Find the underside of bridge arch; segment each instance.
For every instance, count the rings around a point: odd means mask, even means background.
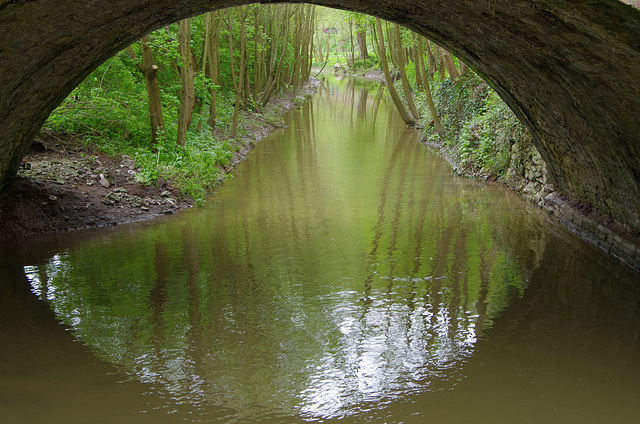
[[[640,230],[640,11],[615,0],[312,0],[315,4],[363,12],[397,22],[437,42],[461,58],[492,85],[531,131],[538,147],[546,161],[556,188],[573,199],[615,219],[635,232]],[[16,171],[34,136],[50,113],[95,67],[146,33],[179,19],[216,9],[251,2],[231,0],[67,0],[0,0],[0,186],[5,186]]]

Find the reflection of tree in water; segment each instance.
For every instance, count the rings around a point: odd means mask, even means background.
[[[182,411],[228,408],[243,416],[278,413],[333,417],[349,415],[367,407],[368,401],[383,405],[409,393],[450,387],[461,377],[461,365],[471,356],[481,329],[504,308],[511,293],[523,294],[525,280],[521,270],[506,252],[529,258],[516,236],[502,237],[499,226],[519,218],[497,214],[477,187],[441,184],[441,162],[421,160],[425,153],[404,129],[383,122],[370,135],[396,140],[388,145],[382,171],[371,184],[371,207],[349,209],[350,193],[324,192],[326,147],[318,139],[325,122],[308,125],[319,117],[307,106],[291,122],[291,131],[300,130],[304,142],[295,143],[291,150],[264,158],[264,163],[244,168],[243,180],[249,181],[242,195],[216,205],[215,214],[194,214],[193,219],[150,228],[141,234],[115,233],[111,239],[56,256],[47,265],[25,269],[35,291],[52,294],[46,297],[62,320],[101,356],[115,363],[168,398],[167,409]],[[283,195],[272,195],[274,179]],[[284,155],[293,155],[294,161],[284,161]],[[377,119],[370,110],[366,119]]]
[[[314,298],[305,298],[288,279],[305,280],[305,272],[295,269],[300,257],[273,269],[278,260],[268,250],[256,251],[247,225],[231,237],[202,242],[196,229],[184,227],[175,239],[182,240],[182,247],[159,240],[155,243],[138,243],[138,251],[153,252],[137,273],[113,270],[107,274],[98,261],[87,261],[91,248],[85,249],[86,255],[54,257],[46,270],[50,300],[59,315],[89,344],[108,359],[124,365],[128,372],[166,392],[166,396],[193,404],[215,403],[241,411],[258,405],[313,415],[332,416],[350,414],[369,401],[388,401],[411,392],[450,386],[458,377],[460,364],[471,354],[477,337],[475,327],[483,322],[484,306],[481,297],[470,298],[459,277],[466,251],[458,248],[464,239],[462,230],[451,227],[461,216],[449,212],[447,219],[426,219],[423,212],[432,200],[425,194],[414,218],[437,232],[432,251],[425,252],[420,243],[428,232],[403,236],[402,217],[393,214],[404,195],[396,194],[389,218],[381,217],[367,262],[363,289],[329,292]],[[416,242],[410,258],[401,258],[395,253],[410,241]],[[121,304],[122,293],[139,293],[136,303]],[[155,275],[155,284],[141,285],[136,277]],[[486,265],[478,270],[486,276],[492,269]],[[35,270],[28,272],[35,286],[37,278]],[[86,284],[94,274],[105,276]],[[481,262],[492,260],[481,252]],[[215,265],[204,264],[207,255]],[[424,253],[434,255],[428,261]],[[259,288],[259,281],[268,283]]]

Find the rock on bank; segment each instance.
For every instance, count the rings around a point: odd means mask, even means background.
[[[49,149],[31,150],[24,159],[19,175],[0,196],[0,240],[36,234],[100,227],[143,221],[174,213],[192,206],[194,200],[178,192],[170,180],[161,180],[152,185],[141,184],[133,177],[138,170],[132,158],[125,156],[111,156],[97,152],[88,151],[86,147],[69,148],[65,146],[54,151]],[[240,141],[245,147],[236,153],[231,165],[223,170],[228,172],[245,157],[255,143],[277,128],[279,124],[273,118],[281,119],[287,111],[300,105],[306,96],[311,95],[319,83],[317,79],[311,79],[295,98],[286,97],[274,98],[262,114],[245,114],[245,137]]]

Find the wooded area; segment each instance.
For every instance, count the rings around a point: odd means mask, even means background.
[[[59,139],[72,137],[93,144],[103,151],[130,154],[142,170],[136,177],[142,181],[152,182],[161,177],[185,180],[181,188],[189,195],[201,200],[223,177],[218,168],[228,165],[234,152],[243,147],[240,141],[244,133],[243,116],[262,113],[271,100],[279,96],[294,98],[310,76],[328,72],[341,76],[381,72],[393,101],[406,124],[421,127],[443,139],[447,136],[439,114],[439,104],[446,105],[434,95],[451,84],[459,85],[470,72],[464,63],[436,44],[399,26],[369,16],[300,4],[265,5],[254,4],[216,11],[180,21],[149,34],[100,66],[51,115],[43,131],[44,137]]]

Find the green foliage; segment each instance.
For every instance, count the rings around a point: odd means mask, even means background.
[[[508,107],[491,88],[487,83],[471,71],[465,74],[460,82],[454,82],[449,79],[429,82],[433,93],[434,101],[446,134],[442,141],[429,124],[432,122],[425,93],[417,87],[415,65],[410,57],[410,61],[405,67],[406,74],[411,86],[413,99],[422,114],[417,124],[429,128],[426,137],[437,143],[442,142],[457,155],[457,162],[463,170],[471,174],[484,174],[501,178],[505,176],[510,165],[512,146],[516,143],[524,145],[531,144],[530,135]],[[343,31],[350,20],[363,27],[371,27],[374,18],[350,12],[331,11],[323,15],[322,27],[326,28],[332,25]],[[336,34],[331,49],[330,61],[344,63],[346,49],[343,38],[340,34]],[[401,38],[402,46],[408,49],[413,47],[416,39],[414,33],[401,27]],[[365,63],[356,60],[356,68],[361,69],[378,65],[377,57],[373,56]],[[406,104],[405,93],[400,81],[395,81],[396,90],[402,101]],[[331,40],[331,35],[323,35],[323,42]],[[452,57],[456,66],[460,66],[459,59]]]
[[[146,121],[148,117],[146,96],[141,96],[140,92],[144,93],[145,85],[130,67],[132,66],[130,59],[121,53],[102,65],[87,78],[85,82],[75,89],[71,94],[50,116],[45,126],[49,130],[60,133],[70,133],[89,141],[99,139],[123,142],[130,145],[138,146],[148,143],[149,131]]]
[[[199,204],[203,202],[207,194],[227,177],[221,168],[230,165],[236,147],[232,142],[216,140],[209,136],[204,132],[189,132],[187,141],[184,147],[177,146],[174,142],[166,146],[163,140],[159,141],[156,152],[140,149],[130,152],[136,161],[136,167],[141,170],[136,176],[137,181],[151,183],[161,179],[171,179],[180,192],[192,198]]]
[[[459,137],[458,156],[463,167],[480,168],[480,171],[487,171],[494,174],[498,174],[506,170],[509,163],[509,148],[508,139],[501,137],[501,131],[505,130],[500,126],[504,116],[501,110],[497,108],[493,108],[481,114],[473,116],[470,121],[461,129]]]
[[[378,68],[378,59],[377,57],[370,54],[369,58],[365,60],[356,59],[354,63],[355,63],[355,67],[359,70],[365,69],[369,69]]]
[[[447,79],[435,87],[434,100],[441,117],[441,121],[446,133],[444,143],[456,152],[458,165],[464,170],[473,174],[486,174],[501,178],[505,176],[510,164],[511,146],[519,140],[527,138],[527,131],[507,106],[483,79],[471,72],[463,77],[461,82],[455,83]],[[429,132],[426,137],[436,141],[437,135]]]
[[[135,157],[141,170],[135,178],[150,184],[162,179],[172,178],[183,192],[200,201],[224,177],[220,169],[228,164],[237,145],[220,140],[209,126],[212,82],[201,72],[202,63],[196,65],[195,91],[196,103],[185,147],[176,146],[178,116],[181,89],[180,72],[182,65],[177,46],[178,22],[151,34],[151,44],[158,70],[165,128],[152,146],[145,81],[137,68],[141,55],[139,43],[132,46],[139,58],[133,59],[125,52],[121,52],[97,68],[51,115],[45,126],[48,131],[71,135],[110,154],[125,153]],[[474,173],[489,173],[499,176],[504,175],[509,165],[511,144],[527,132],[513,114],[484,81],[470,72],[457,83],[447,80],[432,84],[434,99],[446,132],[445,143],[457,153],[460,165]],[[272,10],[272,6],[252,5],[246,25],[239,24],[235,13],[230,12],[230,24],[223,23],[220,28],[218,53],[220,58],[218,82],[215,87],[217,112],[216,131],[225,131],[231,127],[235,98],[230,61],[229,30],[234,40],[239,39],[241,28],[246,32],[250,80],[256,52],[268,50],[271,41],[266,27],[275,23],[263,19],[257,29],[251,21],[254,17]],[[319,9],[316,39],[325,55],[329,46],[329,70],[335,62],[345,65],[351,58],[352,43],[356,36],[349,31],[368,30],[367,41],[373,45],[372,31],[373,17],[327,9]],[[416,86],[415,64],[409,62],[405,69],[412,86],[412,97],[423,114],[419,124],[427,126],[431,120],[424,92]],[[195,61],[200,62],[203,56],[205,28],[203,17],[192,18],[191,50]],[[290,39],[287,44],[279,46],[278,52],[287,51],[284,61],[283,79],[277,90],[285,90],[291,80],[290,72],[294,67],[293,46]],[[379,66],[374,47],[369,49],[370,59],[351,61],[358,71]],[[412,47],[416,37],[403,27],[401,34],[403,47]],[[242,106],[245,110],[260,112],[261,105],[247,95]],[[398,87],[398,93],[404,97],[404,90]],[[235,45],[233,55],[240,54]]]
[[[174,23],[150,34],[150,43],[158,69],[164,125],[154,144],[152,142],[145,80],[136,65],[142,60],[140,42],[131,46],[137,57],[132,59],[126,51],[121,52],[98,67],[50,116],[44,128],[47,132],[81,141],[107,154],[127,154],[136,159],[136,166],[140,171],[134,176],[140,182],[152,184],[164,179],[171,179],[180,191],[200,202],[225,176],[222,168],[229,165],[237,146],[234,142],[222,141],[219,136],[231,127],[235,98],[231,75],[228,25],[221,24],[219,52],[220,61],[218,82],[216,86],[201,72],[202,64],[196,63],[195,92],[195,106],[185,147],[176,146],[178,116],[181,89],[180,70],[182,66],[177,37],[179,23]],[[203,55],[205,28],[203,17],[194,17],[192,21],[191,51],[196,62],[201,62]],[[247,48],[251,67],[257,47],[253,37],[255,31],[252,22],[244,27],[250,38]],[[211,100],[210,88],[216,88],[216,132],[209,125],[209,108]],[[257,112],[261,109],[253,99],[248,99],[243,108]],[[231,29],[238,38],[240,28],[237,19],[232,18]],[[265,39],[264,49],[268,48],[269,40]]]
[[[460,133],[465,124],[471,120],[473,116],[483,113],[486,108],[485,99],[488,93],[488,87],[481,79],[474,76],[469,76],[464,78],[460,83],[455,83],[449,79],[435,85],[435,89],[433,95],[436,108],[441,115],[441,121],[447,132],[446,143],[450,145],[454,144],[458,144]]]

